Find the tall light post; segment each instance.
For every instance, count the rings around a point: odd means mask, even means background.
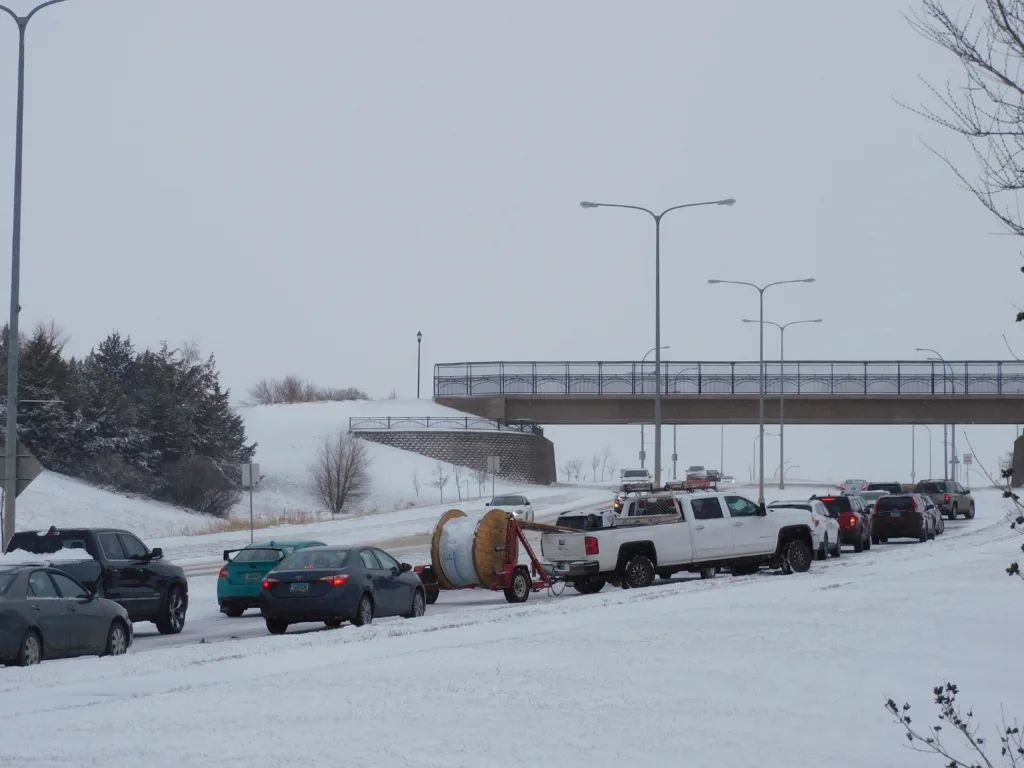
[[[672,458],[673,470],[672,479],[677,480],[677,461],[678,457],[677,450],[677,424],[673,423],[673,447]],[[678,373],[682,374],[692,370],[698,370],[698,367],[689,367],[681,369]]]
[[[763,438],[766,437],[778,436],[777,433],[767,433],[763,431],[763,424],[762,428],[755,437],[752,443],[752,469],[756,464],[756,450],[759,439],[760,440],[762,449],[760,453],[763,469]],[[762,483],[762,493],[763,491],[763,481]],[[763,479],[763,473],[762,475],[762,481]]]
[[[930,427],[922,424],[920,425],[914,424],[912,427],[912,482],[916,482],[916,459],[915,455],[916,449],[916,427],[920,426],[924,428],[928,431],[929,439],[929,467],[928,478],[931,479],[932,475],[932,437]]]
[[[421,356],[422,334],[419,330],[416,335],[417,341],[417,399],[420,399],[421,373]]]
[[[641,441],[639,457],[641,462],[641,468],[645,468],[645,447],[644,424],[642,421],[641,426]],[[648,356],[653,352],[657,351],[654,347],[644,354],[641,360],[641,382],[643,379],[643,366]],[[661,350],[670,348],[670,345],[660,347]],[[660,459],[660,455],[656,452],[656,460]]]
[[[4,519],[2,549],[6,552],[7,544],[15,529],[15,513],[17,490],[17,427],[18,393],[19,337],[18,323],[20,308],[20,264],[22,197],[23,140],[26,29],[31,19],[42,9],[66,0],[49,0],[35,7],[23,17],[6,6],[0,5],[0,11],[6,12],[18,26],[19,44],[16,120],[12,237],[10,309],[8,350],[8,371],[5,470],[5,488],[11,492],[4,493]]]
[[[784,335],[786,328],[792,325],[824,322],[820,317],[819,319],[801,320],[781,324],[771,321],[763,321],[763,323],[777,327],[780,331],[780,396],[779,400],[780,456],[779,485],[780,491],[785,489],[784,431],[784,383],[785,379],[784,372]],[[750,319],[743,319],[742,323],[755,323],[760,322]]]
[[[760,348],[759,357],[760,375],[759,398],[759,429],[762,436],[764,431],[765,370],[764,363],[764,294],[767,289],[778,285],[815,282],[815,278],[804,278],[804,279],[780,281],[770,283],[762,287],[752,283],[739,281],[712,279],[707,282],[711,284],[728,284],[748,286],[753,288],[759,292],[760,302],[759,322],[760,326]],[[760,448],[759,477],[759,504],[763,505],[765,501],[764,492],[764,446],[762,438]]]
[[[950,364],[946,361],[942,355],[932,348],[916,348],[916,352],[930,352],[937,357],[928,359],[931,361],[941,361],[945,368],[949,369],[951,380],[952,394],[956,395],[955,386],[955,373]],[[950,467],[949,446],[949,439],[947,430],[949,425],[944,424],[944,480],[949,480]],[[953,473],[955,477],[951,478],[955,481],[956,448],[955,437],[955,423],[952,427],[952,462],[954,465]],[[946,394],[946,388],[945,369],[943,372],[943,393]]]
[[[662,218],[669,212],[686,208],[705,206],[710,205],[731,206],[735,204],[735,199],[729,198],[718,200],[679,205],[668,208],[657,214],[646,208],[632,205],[599,203],[587,201],[581,201],[580,206],[585,209],[604,207],[629,209],[645,212],[654,219],[656,239],[655,258],[655,378],[656,382],[655,401],[655,486],[661,486],[661,395],[660,372],[660,230]]]

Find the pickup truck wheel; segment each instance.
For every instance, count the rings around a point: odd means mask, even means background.
[[[782,571],[787,574],[795,572],[800,573],[806,572],[810,569],[812,558],[812,554],[811,547],[803,539],[793,539],[785,543],[782,554]]]
[[[949,517],[950,520],[956,520],[958,513],[958,507],[955,503],[950,510]]]
[[[655,571],[654,566],[650,559],[641,554],[636,554],[624,565],[622,574],[623,584],[631,588],[643,588],[648,587],[653,583],[655,576]]]
[[[510,584],[504,591],[505,598],[508,603],[521,603],[526,602],[529,596],[532,585],[531,580],[527,572],[523,569],[517,569],[513,574]]]
[[[177,634],[181,632],[185,622],[185,600],[181,588],[173,585],[169,590],[160,613],[154,622],[160,634]]]
[[[759,565],[738,565],[732,567],[732,573],[734,577],[748,576],[756,574],[759,569]]]
[[[879,544],[880,542],[880,538],[876,536],[872,535],[871,540],[872,538],[872,544]]]
[[[921,543],[927,542],[928,538],[929,538],[927,528],[925,524],[921,530],[918,537],[918,541]]]

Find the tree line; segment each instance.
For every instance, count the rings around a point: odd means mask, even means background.
[[[229,405],[229,391],[221,388],[214,356],[203,358],[195,345],[172,349],[164,342],[156,350],[136,349],[130,338],[114,331],[81,359],[64,356],[68,338],[55,323],[37,325],[30,334],[20,337],[18,437],[46,468],[124,492],[137,494],[222,517],[239,498],[240,464],[250,462],[257,445],[247,442],[243,420]],[[0,334],[0,393],[6,393],[9,328],[5,325]],[[6,397],[0,403],[0,417],[6,419]]]

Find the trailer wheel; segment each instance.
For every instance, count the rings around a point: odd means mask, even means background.
[[[509,586],[503,592],[508,603],[522,603],[527,601],[532,587],[532,582],[526,570],[520,568],[514,572]]]

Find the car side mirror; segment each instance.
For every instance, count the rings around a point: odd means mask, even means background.
[[[163,553],[162,548],[156,547],[150,551],[150,559],[159,559],[163,558]]]
[[[970,494],[971,492],[972,491],[968,488],[964,488],[963,491],[964,494]]]
[[[412,570],[412,568],[411,564],[404,562],[400,565],[401,572],[408,572]]]

